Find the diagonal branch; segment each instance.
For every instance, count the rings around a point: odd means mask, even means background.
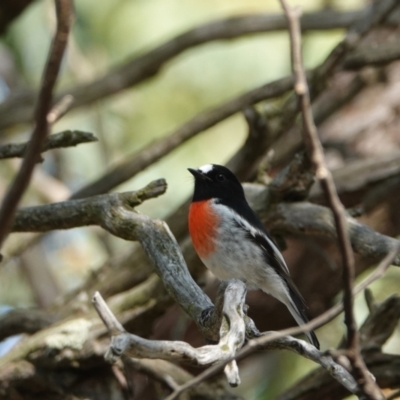
[[[71,88],[66,92],[73,96],[75,100],[73,107],[79,107],[109,96],[129,87],[133,86],[157,74],[170,60],[189,49],[207,43],[219,40],[228,40],[249,35],[287,29],[287,22],[282,14],[258,14],[224,18],[198,26],[165,42],[146,53],[119,66],[105,75],[86,85]],[[362,15],[363,11],[338,12],[333,10],[323,10],[303,15],[302,30],[325,30],[348,27],[356,21]],[[33,96],[26,97],[26,93],[23,98],[19,96],[14,96],[0,106],[0,129],[16,123],[27,122],[32,118]]]
[[[357,327],[354,315],[352,290],[355,276],[354,256],[348,232],[345,210],[339,198],[331,173],[327,168],[322,147],[313,118],[309,91],[304,70],[301,52],[301,34],[299,21],[300,11],[289,6],[286,0],[280,0],[282,6],[288,19],[291,42],[291,48],[293,72],[295,77],[295,91],[299,98],[303,119],[304,135],[307,151],[316,171],[316,175],[320,182],[328,202],[332,210],[336,227],[339,245],[341,250],[343,266],[344,305],[345,319],[347,330],[347,344],[348,350],[347,354],[352,366],[354,375],[359,383],[361,392],[369,399],[380,400],[384,397],[373,380],[361,356],[359,348]]]
[[[71,0],[56,0],[57,29],[51,45],[47,62],[43,74],[42,82],[35,113],[35,126],[20,169],[4,199],[0,211],[0,246],[2,245],[9,231],[18,204],[24,192],[28,185],[35,165],[48,133],[49,126],[48,115],[52,102],[52,94],[59,72],[63,55],[66,47],[72,19],[73,12]]]
[[[115,166],[108,171],[101,177],[73,194],[72,199],[87,197],[106,192],[129,179],[172,151],[183,143],[192,138],[199,133],[211,127],[247,107],[251,105],[270,98],[278,97],[290,90],[293,84],[293,77],[288,77],[264,85],[259,87],[233,99],[219,106],[199,114],[182,125],[176,130],[149,144],[145,147],[134,154],[130,154]]]

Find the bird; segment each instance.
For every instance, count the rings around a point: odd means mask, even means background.
[[[260,289],[276,298],[286,306],[298,325],[307,324],[306,303],[290,276],[290,272],[282,255],[274,241],[259,218],[249,205],[245,197],[244,190],[238,178],[226,167],[215,164],[207,164],[197,168],[187,168],[194,177],[194,190],[188,216],[188,227],[193,245],[199,257],[208,269],[220,280],[238,279],[244,282],[249,291]],[[306,332],[309,341],[319,350],[319,342],[314,332]]]

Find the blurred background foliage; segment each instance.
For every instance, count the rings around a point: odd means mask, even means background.
[[[286,76],[290,73],[290,56],[286,31],[250,36],[234,40],[213,42],[194,48],[174,58],[155,77],[106,99],[72,111],[53,127],[53,133],[69,128],[93,132],[100,142],[46,153],[44,161],[23,201],[24,206],[60,200],[90,181],[102,175],[106,169],[128,154],[137,151],[153,140],[167,134],[182,123],[204,110],[219,104],[234,96],[269,81]],[[76,17],[58,86],[66,88],[88,82],[106,73],[111,68],[147,51],[190,28],[223,17],[260,12],[281,12],[277,0],[101,0],[75,0]],[[123,252],[130,244],[119,239],[101,234],[99,229],[89,228],[47,234],[41,248],[30,251],[28,257],[11,258],[0,271],[0,307],[33,306],[37,301],[23,271],[27,264],[44,263],[48,265],[61,294],[78,285],[113,254]],[[115,190],[122,191],[137,189],[154,179],[164,176],[169,184],[167,194],[144,204],[139,209],[150,216],[164,218],[191,194],[193,181],[185,169],[212,162],[223,164],[240,148],[246,138],[247,128],[243,116],[237,114],[197,136]],[[53,1],[41,0],[33,3],[9,28],[0,41],[0,99],[4,99],[10,91],[38,88],[54,25]],[[288,352],[277,352],[266,360],[262,354],[245,361],[242,376],[243,385],[237,389],[247,399],[270,399],[315,365]],[[305,33],[303,40],[305,64],[308,69],[318,65],[343,36],[343,30]],[[361,8],[366,3],[361,0],[305,0],[297,2],[304,11],[316,10],[328,5],[340,10]],[[318,332],[324,348],[336,345],[343,330],[341,316]],[[399,292],[399,269],[374,284],[373,290],[378,299],[383,299],[387,293]],[[31,126],[19,125],[6,130],[0,138],[1,143],[27,140]],[[0,198],[19,164],[14,161],[3,161],[0,173]],[[367,313],[363,297],[359,296],[356,303],[356,314],[361,322]],[[391,352],[399,352],[400,344],[397,335],[387,345]],[[13,234],[9,241],[28,240],[28,234]]]

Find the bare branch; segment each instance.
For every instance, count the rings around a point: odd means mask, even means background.
[[[239,383],[237,366],[234,359],[235,352],[243,344],[245,333],[245,326],[243,308],[246,292],[245,285],[239,281],[233,280],[225,287],[219,345],[207,345],[196,349],[184,342],[156,341],[150,341],[128,333],[120,325],[98,293],[95,294],[93,301],[97,311],[112,335],[110,348],[106,355],[106,359],[111,362],[115,362],[123,354],[133,357],[158,358],[174,361],[188,362],[194,365],[206,365],[227,359],[224,370],[230,384],[235,386]],[[353,392],[356,390],[356,385],[350,374],[342,367],[336,364],[329,355],[324,354],[305,342],[291,337],[280,337],[279,333],[266,333],[264,339],[267,338],[263,348],[268,349],[288,349],[304,356],[318,363],[328,370],[332,376]],[[176,387],[171,399],[177,396],[188,388],[185,384],[180,387]],[[279,336],[272,343],[269,339],[271,335]],[[189,382],[193,383],[196,378]]]
[[[130,209],[141,204],[144,201],[156,197],[165,193],[167,186],[164,179],[160,179],[150,183],[142,189],[135,192],[117,193],[107,194],[79,200],[73,200],[45,205],[22,208],[18,210],[16,216],[12,229],[13,232],[25,232],[29,231],[44,232],[57,229],[69,229],[75,227],[94,225],[98,225],[108,229],[107,225],[113,216],[112,211],[118,207]]]
[[[258,88],[248,92],[225,103],[220,106],[200,114],[196,116],[182,125],[176,130],[151,143],[144,148],[133,154],[128,155],[119,163],[97,180],[74,193],[70,198],[73,199],[86,197],[107,192],[116,186],[122,183],[169,153],[180,145],[193,137],[197,134],[213,126],[219,122],[240,111],[246,107],[266,99],[280,96],[289,90],[293,84],[293,77],[288,77],[264,85]]]
[[[390,16],[392,12],[399,4],[394,0],[386,0],[384,1],[376,1],[369,7],[364,10],[363,14],[355,23],[351,25],[345,37],[333,49],[323,63],[309,73],[308,78],[310,85],[309,95],[313,99],[320,95],[327,86],[330,77],[342,67],[348,54],[359,44],[361,40],[370,30]],[[295,92],[286,102],[283,108],[280,126],[276,135],[279,138],[283,132],[289,131],[296,119],[299,109],[299,103]],[[349,94],[353,91],[361,86],[356,84]],[[287,144],[283,138],[284,147],[286,148]],[[370,48],[369,51],[374,51]]]
[[[125,331],[123,327],[116,318],[102,297],[99,292],[96,292],[93,297],[92,302],[99,316],[109,331],[110,335],[115,335],[125,333]]]
[[[37,105],[35,112],[35,126],[20,169],[3,201],[0,211],[0,247],[9,232],[18,203],[29,183],[31,175],[48,133],[49,126],[48,117],[52,102],[52,93],[56,82],[65,48],[66,48],[73,12],[72,4],[71,0],[56,0],[57,27],[49,53],[48,59],[43,74],[42,82]]]
[[[299,97],[303,120],[304,138],[309,156],[316,171],[316,175],[320,182],[328,202],[332,210],[335,222],[339,244],[341,250],[343,266],[344,303],[345,321],[347,329],[347,335],[348,357],[351,363],[354,375],[358,382],[362,393],[369,399],[380,400],[384,398],[378,387],[373,380],[360,354],[357,328],[353,310],[353,300],[352,291],[354,280],[354,256],[348,232],[345,210],[339,198],[331,173],[327,168],[322,147],[313,118],[310,99],[309,91],[304,70],[301,52],[301,33],[299,23],[299,13],[297,9],[290,8],[286,0],[280,0],[282,6],[288,19],[291,42],[293,71],[295,78],[295,92]],[[346,37],[343,48],[338,50],[338,54],[328,58],[324,64],[332,68],[340,58],[340,53],[346,51],[348,46],[355,46],[352,30]],[[364,27],[360,27],[357,38],[364,32]],[[372,20],[377,16],[373,15]],[[388,4],[392,2],[384,2]]]
[[[371,6],[365,9],[362,17],[357,20],[349,29],[345,37],[331,52],[321,66],[317,68],[317,77],[324,77],[330,74],[337,66],[343,62],[349,51],[354,49],[360,42],[363,37],[373,28],[384,21],[399,5],[396,0],[386,0],[373,2]]]
[[[44,152],[51,149],[69,147],[76,146],[80,144],[85,143],[94,142],[98,140],[92,133],[76,130],[67,130],[54,134],[50,135],[46,140],[42,149],[41,152]],[[0,146],[0,159],[10,158],[17,157],[24,157],[29,142],[25,143],[13,144],[8,144]]]
[[[400,58],[400,51],[398,46],[394,43],[388,42],[390,43],[383,43],[378,46],[372,51],[367,51],[366,46],[360,49],[357,49],[345,59],[343,67],[346,69],[359,69],[367,65],[374,66],[378,66],[385,65]]]
[[[360,327],[360,345],[363,356],[368,367],[373,373],[379,384],[386,388],[392,388],[398,385],[394,384],[398,378],[397,374],[399,358],[400,357],[382,354],[381,349],[382,345],[386,342],[396,328],[400,317],[400,298],[396,295],[392,295],[378,305],[374,303],[369,315]],[[277,398],[281,400],[319,399],[341,399],[347,397],[347,394],[343,391],[343,387],[339,387],[336,382],[332,382],[323,369],[318,368],[305,376]],[[329,351],[334,358],[344,360],[341,357],[341,350],[335,351],[336,350]],[[370,289],[365,289],[366,294]]]
[[[234,359],[238,361],[259,350],[267,347],[272,348],[277,340],[277,349],[283,343],[279,341],[289,335],[294,335],[316,329],[330,321],[343,311],[343,303],[339,303],[316,318],[301,326],[290,328],[277,332],[273,332],[265,333],[258,337],[249,341],[246,346],[239,351]],[[341,368],[330,368],[331,362],[321,358],[325,355],[307,343],[304,343],[313,349],[312,354],[304,353],[302,355],[317,362],[329,372],[331,376],[342,383],[349,391],[354,393],[358,391],[358,385],[347,371]],[[175,390],[166,400],[172,400],[176,398],[185,391],[212,377],[221,372],[227,363],[233,360],[233,358],[216,364]],[[375,271],[366,279],[354,288],[353,295],[358,294],[374,281],[382,276],[400,250],[400,246],[396,246],[381,262]],[[302,350],[298,349],[295,343],[290,339],[284,343],[291,343],[290,350],[300,353],[308,347],[302,347]],[[341,374],[337,375],[340,370]]]
[[[282,14],[261,14],[227,18],[198,26],[171,39],[137,58],[132,59],[90,84],[68,89],[66,93],[71,94],[75,99],[73,107],[79,107],[114,94],[122,90],[135,85],[153,76],[170,60],[188,49],[210,42],[220,40],[228,40],[247,35],[287,29],[287,22]],[[346,28],[355,22],[362,15],[364,11],[338,12],[331,10],[324,10],[304,15],[302,21],[302,30],[320,30],[340,28]],[[0,106],[0,130],[17,122],[28,122],[32,117],[32,110],[33,98],[25,94],[23,98],[16,96],[12,97]]]
[[[382,347],[392,335],[397,327],[400,316],[400,298],[397,294],[393,294],[386,299],[382,303],[376,304],[375,302],[367,318],[362,325],[360,329],[360,345],[362,352],[371,351],[380,351]],[[364,291],[367,297],[368,290]]]
[[[337,235],[331,210],[326,207],[306,202],[284,202],[276,204],[271,204],[270,199],[270,191],[265,186],[258,184],[244,184],[246,196],[251,206],[259,215],[272,232],[283,234],[322,236],[336,239]],[[367,259],[371,262],[377,262],[384,257],[394,248],[400,244],[399,240],[379,233],[349,216],[346,216],[346,223],[349,233],[354,251]],[[394,260],[394,265],[400,266],[400,256]]]
[[[112,336],[110,348],[105,356],[106,360],[113,363],[123,354],[134,357],[155,359],[159,358],[174,361],[179,361],[196,365],[207,365],[233,356],[237,349],[241,347],[245,339],[245,328],[243,307],[247,290],[244,283],[233,279],[226,287],[224,295],[224,302],[222,314],[222,322],[220,330],[220,339],[218,345],[207,345],[196,349],[185,342],[157,341],[144,339],[132,334],[127,333],[119,323],[98,292],[94,296],[93,303],[98,313]],[[228,381],[233,386],[237,386],[240,382],[235,361],[231,360],[230,367],[225,369]]]

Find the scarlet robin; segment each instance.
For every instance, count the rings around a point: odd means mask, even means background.
[[[299,325],[305,324],[308,320],[305,310],[306,306],[303,298],[291,278],[289,270],[282,255],[261,221],[247,203],[242,186],[237,177],[227,168],[219,165],[208,164],[196,169],[188,169],[195,179],[194,193],[189,213],[189,230],[195,250],[205,265],[218,278],[222,280],[235,278],[244,281],[249,290],[260,289],[276,298],[286,306]],[[319,349],[319,343],[314,331],[306,332],[310,342]]]

